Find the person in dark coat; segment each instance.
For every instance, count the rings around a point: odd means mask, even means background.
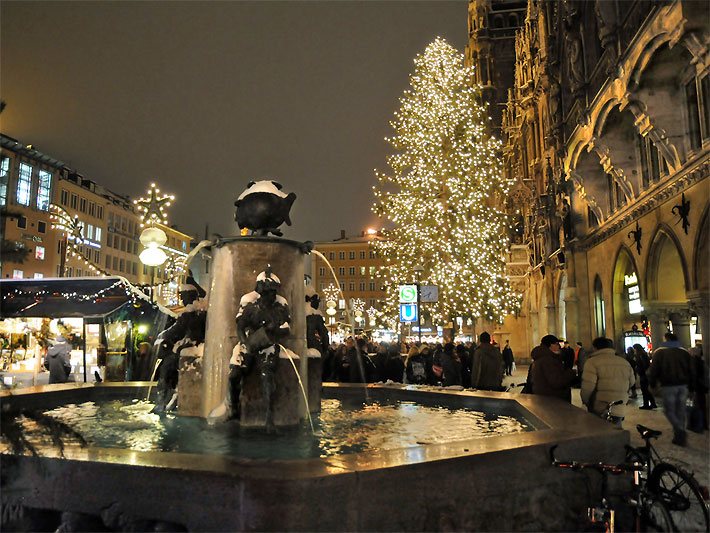
[[[566,369],[572,369],[574,366],[574,358],[575,360],[574,351],[567,341],[561,341],[563,344],[560,353],[561,358],[563,365]]]
[[[655,399],[649,388],[649,384],[647,372],[650,367],[650,359],[648,354],[641,344],[634,344],[633,348],[635,357],[636,369],[638,373],[640,386],[643,400],[643,404],[639,409],[648,410],[655,409],[657,406]]]
[[[49,371],[49,384],[63,383],[67,383],[71,370],[70,356],[71,350],[71,346],[67,340],[60,334],[58,334],[53,344],[48,348],[45,360],[45,366]]]
[[[405,366],[397,344],[391,344],[387,351],[387,360],[386,358],[384,373],[380,377],[382,381],[388,381],[402,383],[403,381]]]
[[[571,403],[571,386],[576,378],[576,373],[571,369],[565,368],[562,362],[560,354],[560,341],[553,335],[546,335],[541,340],[540,344],[531,351],[532,364],[528,378],[532,381],[532,393],[536,395],[555,397]]]
[[[472,358],[469,352],[463,344],[458,344],[455,348],[455,352],[461,363],[462,386],[465,388],[471,388],[472,386],[471,378],[472,366]]]
[[[691,357],[688,351],[682,348],[675,334],[669,332],[665,333],[665,342],[654,351],[651,365],[648,372],[649,383],[652,388],[659,384],[662,392],[664,413],[673,428],[674,436],[671,443],[681,446],[687,446],[686,419],[686,402],[689,393],[689,389],[694,383],[694,369],[691,363]]]
[[[472,386],[477,389],[484,390],[492,390],[496,391],[501,390],[503,375],[503,362],[501,354],[497,346],[491,344],[491,338],[489,332],[482,332],[479,338],[479,344],[474,353],[474,361],[472,373]]]
[[[508,376],[512,376],[513,366],[514,360],[514,356],[509,344],[509,340],[506,340],[506,342],[502,352],[505,374]]]
[[[450,342],[447,342],[439,353],[438,364],[442,369],[443,373],[440,379],[442,386],[462,385],[461,369],[461,363],[456,356],[454,344]],[[434,364],[437,364],[436,353]]]
[[[437,379],[433,371],[434,356],[431,347],[427,344],[423,344],[420,348],[419,352],[421,356],[425,363],[425,367],[427,378],[426,384],[433,385],[437,384]]]

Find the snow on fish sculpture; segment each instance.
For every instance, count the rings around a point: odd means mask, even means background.
[[[277,236],[282,236],[282,232],[277,228],[285,222],[289,227],[291,223],[289,214],[296,197],[294,193],[287,194],[283,192],[281,183],[270,180],[255,181],[250,182],[235,202],[235,219],[240,229],[249,229],[256,235],[266,236],[271,233]]]

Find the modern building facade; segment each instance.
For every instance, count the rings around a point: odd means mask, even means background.
[[[710,26],[706,2],[673,0],[664,2],[600,0],[587,2],[552,0],[528,2],[524,22],[515,39],[515,79],[501,120],[506,175],[514,182],[507,206],[516,220],[508,271],[514,284],[525,295],[520,317],[509,319],[499,330],[519,352],[528,351],[548,332],[587,345],[600,334],[614,339],[618,349],[645,330],[656,347],[667,329],[673,330],[687,347],[700,338],[709,339],[708,224],[710,154]]]
[[[167,234],[167,241],[163,247],[170,260],[153,270],[140,262],[139,255],[143,248],[139,240],[141,230],[141,218],[129,198],[111,191],[69,168],[64,163],[4,135],[0,135],[0,148],[2,152],[0,182],[0,205],[3,209],[2,232],[4,247],[18,252],[3,255],[1,266],[2,278],[61,277],[81,277],[102,275],[121,276],[136,285],[157,284],[156,300],[166,305],[177,305],[176,270],[180,269],[180,259],[186,257],[192,237],[170,226],[158,225]],[[81,243],[67,236],[67,232],[52,228],[50,203],[56,205],[72,220],[76,218],[81,229]]]
[[[16,140],[0,134],[0,233],[2,237],[2,253],[0,259],[0,277],[5,278],[38,278],[55,276],[57,265],[56,260],[58,241],[56,232],[51,229],[50,213],[49,208],[58,181],[66,175],[66,164]]]

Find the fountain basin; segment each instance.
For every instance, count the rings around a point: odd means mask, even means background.
[[[306,459],[285,460],[243,459],[214,455],[136,451],[108,448],[67,449],[66,458],[0,455],[3,505],[18,501],[28,508],[67,510],[98,516],[108,507],[129,517],[166,520],[193,530],[497,530],[535,530],[574,529],[577,512],[584,507],[587,496],[585,483],[579,476],[549,467],[548,447],[559,443],[561,454],[583,460],[621,460],[629,434],[558,400],[521,395],[437,390],[422,390],[404,386],[325,384],[324,398],[363,397],[364,387],[371,398],[439,401],[456,408],[481,404],[493,411],[518,411],[536,430],[505,435]],[[148,383],[139,384],[54,385],[0,395],[1,405],[46,410],[62,404],[146,396]]]

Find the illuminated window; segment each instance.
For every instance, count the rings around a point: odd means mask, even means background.
[[[182,241],[181,243],[181,247],[183,251],[186,251],[187,246],[187,242],[186,241]]]
[[[35,251],[35,259],[42,260],[46,259],[45,258],[45,248],[42,246],[36,246]]]
[[[99,243],[101,242],[101,238],[102,230],[99,226],[95,227],[94,238],[95,241]]]
[[[10,158],[3,156],[0,162],[0,206],[7,204],[7,195],[9,179],[9,170]]]
[[[41,169],[38,174],[39,176],[39,181],[37,197],[37,209],[46,211],[49,209],[51,189],[52,176],[50,172]]]
[[[20,163],[16,197],[18,204],[28,206],[30,205],[31,186],[32,176],[32,166],[25,163]]]
[[[22,279],[24,275],[24,274],[23,270],[14,269],[13,272],[13,279]]]
[[[34,279],[41,279],[45,276],[41,273],[34,273]]]
[[[602,282],[597,274],[594,284],[594,308],[596,331],[596,336],[601,337],[605,336],[606,332],[605,309],[605,303],[603,297]]]

